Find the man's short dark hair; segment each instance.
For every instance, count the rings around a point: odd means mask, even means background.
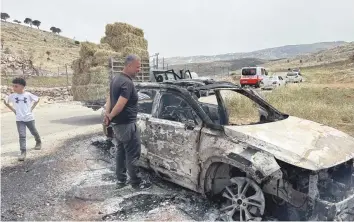
[[[14,80],[13,78],[12,84],[18,84],[24,86],[26,86],[26,82],[25,79],[21,78],[15,78]]]
[[[124,61],[125,65],[126,66],[133,62],[134,61],[139,60],[139,61],[141,60],[139,56],[132,54],[128,55],[125,59],[125,63]]]

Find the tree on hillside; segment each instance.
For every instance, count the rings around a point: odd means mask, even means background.
[[[54,33],[56,33],[56,29],[58,28],[55,27],[51,27],[50,30]]]
[[[33,23],[32,24],[38,28],[38,30],[41,23],[39,20],[35,20],[31,22]]]
[[[56,28],[56,33],[59,34],[63,31],[59,28]]]
[[[24,21],[25,24],[29,24],[32,28],[32,19],[30,18],[26,18]]]
[[[49,29],[54,33],[60,34],[58,33],[62,32],[60,28],[52,27]]]
[[[19,24],[22,22],[20,21],[15,19],[15,20],[12,21]]]
[[[1,12],[1,20],[4,20],[5,21],[11,17],[6,13]]]

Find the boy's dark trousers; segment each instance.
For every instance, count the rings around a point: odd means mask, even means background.
[[[25,122],[23,121],[17,121],[17,127],[19,135],[20,150],[22,151],[26,151],[26,126],[30,131],[33,136],[34,136],[37,143],[41,143],[41,140],[37,130],[35,126],[35,122],[34,120],[32,121]]]

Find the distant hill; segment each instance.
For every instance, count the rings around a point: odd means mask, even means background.
[[[331,49],[323,50],[319,52],[308,55],[303,55],[299,56],[289,59],[285,59],[277,61],[270,62],[263,65],[272,71],[285,71],[289,68],[300,68],[303,74],[306,78],[308,82],[317,83],[315,84],[324,83],[342,83],[349,84],[353,85],[354,81],[354,42],[350,42],[336,47]]]
[[[321,66],[341,62],[345,61],[350,60],[354,61],[354,41],[349,43],[345,43],[333,48],[328,49],[319,51],[315,53],[305,55],[301,55],[288,59],[284,59],[276,61],[269,62],[266,66],[276,70],[284,69],[287,67],[306,67]]]
[[[75,44],[74,40],[46,31],[34,27],[32,28],[25,25],[21,25],[8,22],[1,21],[1,39],[3,43],[1,68],[3,73],[5,70],[9,70],[18,68],[19,60],[23,57],[32,57],[33,65],[40,70],[41,74],[56,73],[58,72],[58,67],[60,72],[65,72],[65,64],[68,64],[68,68],[70,72],[70,65],[74,59],[79,58],[79,53],[80,45]]]
[[[269,61],[253,58],[242,58],[240,59],[233,60],[227,61],[219,61],[211,62],[197,63],[193,63],[178,65],[173,65],[168,67],[168,69],[173,69],[177,71],[181,69],[188,69],[191,71],[197,72],[200,76],[226,75],[231,71],[237,70],[243,68],[241,67],[250,66],[254,66],[262,64]]]
[[[227,61],[234,60],[242,58],[256,58],[266,60],[274,60],[286,58],[291,58],[303,54],[313,53],[328,49],[345,44],[345,42],[341,41],[334,42],[323,42],[311,44],[289,45],[278,47],[259,50],[251,52],[239,53],[230,53],[217,55],[207,56],[197,56],[179,57],[175,57],[165,58],[165,63],[171,65],[193,63],[200,63],[218,61]]]

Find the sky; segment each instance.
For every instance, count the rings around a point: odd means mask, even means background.
[[[1,0],[1,12],[9,13],[11,21],[15,19],[22,21],[27,17],[41,21],[41,29],[48,30],[52,26],[58,27],[64,32],[60,34],[81,41],[90,41],[98,43],[103,35],[106,23],[125,22],[143,29],[149,45],[149,54],[158,53],[163,57],[202,55],[211,55],[238,52],[246,52],[285,45],[302,44],[326,41],[354,41],[354,0],[348,0],[124,0]]]

